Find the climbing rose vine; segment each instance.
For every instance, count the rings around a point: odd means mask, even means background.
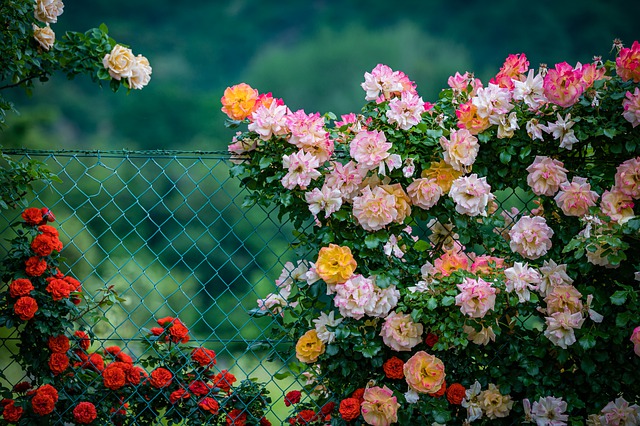
[[[302,372],[300,386],[306,392],[284,400],[292,409],[289,424],[447,424],[640,425],[638,369],[640,365],[640,220],[637,216],[640,191],[640,42],[627,47],[616,41],[614,59],[531,68],[525,54],[510,55],[495,76],[485,84],[468,72],[451,76],[436,102],[424,101],[408,75],[382,64],[364,74],[362,111],[341,116],[290,110],[282,99],[261,93],[244,83],[227,88],[221,101],[230,127],[244,126],[229,145],[235,175],[249,191],[247,204],[277,205],[280,217],[288,217],[296,228],[298,261],[286,263],[275,292],[258,301],[254,316],[271,316],[281,324],[273,330],[274,342],[291,341],[289,348],[278,347],[293,372]]]

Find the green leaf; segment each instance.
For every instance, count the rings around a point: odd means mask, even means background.
[[[444,306],[450,306],[454,304],[455,302],[455,297],[450,296],[446,296],[442,298],[441,304]]]
[[[264,156],[266,157],[262,157],[259,162],[259,166],[261,170],[264,169],[268,168],[272,163],[273,162],[273,158],[269,156]]]
[[[499,158],[501,163],[505,164],[509,164],[511,160],[511,154],[505,151],[504,151],[500,153]]]
[[[579,339],[579,343],[582,348],[586,350],[593,348],[596,344],[596,337],[590,334],[588,334]]]
[[[616,305],[623,305],[626,301],[628,295],[628,291],[624,290],[619,290],[614,293],[614,294],[610,296],[611,302]]]
[[[589,376],[589,375],[593,374],[596,370],[596,364],[594,363],[592,359],[588,358],[584,357],[586,358],[582,358],[581,365],[582,370]]]
[[[428,299],[427,303],[427,307],[429,310],[433,310],[437,308],[438,304],[438,302],[436,298],[434,297],[432,297]]]
[[[616,136],[618,132],[617,131],[615,128],[606,128],[603,130],[603,134],[609,138],[612,139]]]

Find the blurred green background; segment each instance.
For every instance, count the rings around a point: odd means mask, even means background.
[[[21,114],[8,116],[9,129],[0,135],[2,146],[77,148],[182,149],[224,150],[233,133],[224,128],[219,100],[225,87],[244,81],[261,91],[283,98],[290,108],[341,114],[359,110],[365,100],[360,85],[364,73],[380,62],[403,71],[418,84],[419,95],[433,102],[449,75],[470,70],[485,81],[495,74],[508,54],[525,53],[535,69],[540,63],[589,62],[595,54],[609,58],[613,39],[619,37],[627,46],[639,38],[640,1],[548,0],[521,3],[511,0],[487,1],[402,1],[398,2],[339,0],[281,1],[235,0],[230,1],[96,0],[89,2],[66,0],[64,13],[52,27],[60,37],[64,30],[83,31],[106,22],[111,36],[149,59],[153,68],[152,83],[141,91],[110,93],[108,87],[98,90],[85,77],[69,82],[62,75],[35,89],[33,97],[26,97],[18,90],[4,95],[15,102]]]

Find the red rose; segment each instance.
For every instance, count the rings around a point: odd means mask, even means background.
[[[48,346],[51,351],[55,353],[66,353],[70,348],[70,343],[68,338],[64,335],[60,335],[56,336],[49,337],[48,342]]]
[[[176,319],[173,317],[168,317],[170,316],[162,318],[158,320],[157,319],[157,323],[161,326],[164,327],[169,324],[173,322]]]
[[[74,333],[74,335],[77,339],[77,342],[80,347],[81,348],[85,350],[85,351],[89,349],[91,342],[88,334],[83,331],[79,330]]]
[[[330,414],[334,411],[336,404],[336,403],[332,401],[331,401],[327,403],[321,408],[321,411],[322,415],[326,417],[332,415]]]
[[[197,380],[195,381],[194,381],[189,385],[188,390],[192,393],[198,396],[202,396],[207,395],[210,391],[209,385],[208,387],[203,381]]]
[[[30,382],[25,381],[21,382],[20,382],[13,386],[13,392],[18,393],[23,393],[29,390],[32,386]]]
[[[43,394],[48,396],[52,398],[54,402],[58,402],[58,391],[51,385],[48,384],[40,386],[37,390],[36,388],[35,393],[39,394]]]
[[[123,387],[126,383],[126,377],[125,370],[117,363],[112,363],[107,365],[102,372],[103,382],[104,386],[109,389],[113,390],[117,390]]]
[[[365,389],[363,388],[358,388],[352,393],[351,398],[354,398],[358,400],[360,404],[364,401],[364,393]]]
[[[183,399],[187,399],[191,397],[191,396],[187,391],[183,389],[180,389],[175,391],[170,394],[169,399],[171,404],[175,404],[179,401]]]
[[[53,213],[47,208],[42,207],[40,210],[44,221],[49,222],[53,222],[55,221],[55,217]]]
[[[101,373],[104,369],[104,359],[100,354],[96,353],[91,353],[93,354],[89,354],[86,360],[82,365],[83,368],[95,371]]]
[[[441,388],[436,392],[434,393],[429,394],[434,397],[441,397],[444,395],[447,388],[447,386],[446,381],[443,381]]]
[[[71,289],[71,291],[76,292],[82,291],[82,284],[76,279],[72,277],[68,276],[63,276],[62,279],[67,282]]]
[[[24,411],[22,407],[16,406],[14,400],[9,400],[9,402],[5,404],[2,413],[2,415],[7,422],[12,423],[17,423],[20,419]]]
[[[27,275],[35,277],[41,276],[47,269],[47,265],[46,261],[37,257],[31,257],[25,261],[25,270]]]
[[[403,372],[404,362],[395,355],[384,362],[383,367],[386,377],[390,379],[404,379],[404,370]]]
[[[31,244],[31,248],[37,255],[42,257],[50,255],[54,251],[60,252],[63,246],[59,239],[48,234],[38,234],[33,240]]]
[[[19,297],[14,306],[14,311],[18,317],[22,320],[27,321],[33,318],[33,317],[38,310],[38,305],[35,299],[29,296]]]
[[[45,290],[50,293],[54,301],[58,301],[69,297],[71,292],[71,288],[67,282],[63,280],[55,278],[47,279],[48,284]]]
[[[159,388],[163,388],[169,386],[173,380],[173,376],[171,372],[163,367],[159,367],[152,371],[150,377],[150,383],[152,387]]]
[[[259,426],[272,426],[271,422],[267,419],[263,417],[263,418],[260,419]]]
[[[34,290],[34,287],[30,280],[21,278],[22,279],[17,279],[11,282],[9,286],[9,293],[11,297],[16,298],[29,295],[32,290]]]
[[[446,393],[446,397],[449,402],[454,405],[460,405],[465,396],[466,388],[459,383],[454,383],[448,387]]]
[[[438,335],[437,335],[433,333],[428,333],[425,338],[425,344],[431,348],[437,343],[439,339]]]
[[[28,226],[36,226],[41,224],[44,220],[43,215],[41,209],[35,208],[26,208],[21,215],[21,216]]]
[[[344,421],[348,422],[353,420],[360,416],[360,403],[358,399],[354,398],[347,398],[340,401],[339,412]]]
[[[247,414],[245,412],[238,409],[233,409],[227,414],[226,421],[227,426],[245,426]]]
[[[129,364],[133,364],[133,360],[130,356],[123,352],[119,346],[110,346],[104,349],[104,354],[113,356],[115,359],[117,361]]]
[[[132,367],[125,371],[126,379],[127,383],[135,386],[139,384],[141,380],[141,377],[146,376],[146,373],[142,367],[136,366],[130,366]]]
[[[214,398],[208,397],[206,397],[201,400],[198,405],[201,409],[210,413],[214,415],[218,414],[219,410],[219,404]]]
[[[55,352],[50,355],[50,358],[48,364],[50,369],[55,376],[65,371],[69,366],[69,359],[66,354],[62,353],[55,353]]]
[[[169,328],[169,332],[170,340],[176,343],[186,343],[190,340],[188,328],[178,319],[175,319]]]
[[[31,402],[34,413],[42,416],[50,414],[55,408],[55,404],[58,399],[58,394],[57,390],[50,385],[43,385],[35,391],[35,394],[32,399]]]
[[[297,418],[296,416],[296,421],[298,424],[305,425],[310,423],[316,420],[316,412],[313,410],[307,409],[299,412]]]
[[[213,380],[214,382],[214,387],[220,388],[222,391],[229,392],[233,384],[237,380],[235,376],[226,370],[222,370],[220,373],[215,376]]]
[[[47,225],[42,224],[44,225],[39,226],[38,229],[41,234],[46,235],[57,238],[59,237],[59,233],[57,229],[54,227]]]
[[[215,360],[216,355],[214,351],[203,347],[199,347],[194,349],[191,354],[191,358],[202,367],[210,368],[212,366],[216,364],[216,358]]]
[[[301,392],[298,390],[294,390],[289,392],[285,395],[284,403],[287,407],[293,404],[300,402],[301,398]]]
[[[75,422],[81,424],[89,424],[93,422],[97,417],[97,411],[94,405],[90,402],[81,402],[73,409],[73,414]]]

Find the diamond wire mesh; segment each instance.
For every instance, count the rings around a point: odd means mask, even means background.
[[[18,151],[9,153],[16,159],[34,158],[43,162],[62,179],[63,183],[38,187],[31,205],[48,207],[54,212],[65,248],[63,252],[68,269],[90,294],[111,284],[126,301],[100,312],[108,321],[84,324],[98,336],[93,346],[99,349],[115,344],[137,357],[143,356],[146,350],[142,345],[144,330],[156,325],[155,320],[165,316],[177,316],[188,326],[195,341],[217,352],[219,366],[242,376],[254,376],[268,383],[275,405],[269,417],[277,425],[288,416],[283,406],[283,395],[296,385],[292,380],[276,381],[273,376],[286,370],[286,359],[282,359],[267,345],[268,331],[278,323],[268,317],[254,318],[247,312],[256,307],[256,300],[276,290],[274,282],[286,261],[293,260],[291,225],[277,221],[277,212],[257,206],[247,207],[242,205],[246,191],[239,186],[239,180],[230,178],[228,156],[224,153],[174,152],[76,152]],[[0,370],[17,383],[24,375],[10,357],[16,352],[17,332],[4,329],[0,333]],[[517,190],[496,193],[500,209],[511,216],[513,207],[525,212],[533,208],[531,195]],[[19,212],[12,212],[0,218],[1,251],[6,254],[6,240],[13,237],[8,225],[18,218]],[[423,223],[417,233],[428,236],[431,232]],[[281,362],[264,362],[271,355]],[[517,318],[521,325],[528,319]]]
[[[108,321],[84,325],[97,335],[96,348],[117,344],[136,357],[144,355],[142,343],[144,330],[157,325],[154,320],[166,316],[178,316],[190,329],[192,338],[200,344],[216,351],[219,367],[228,369],[239,377],[255,376],[264,381],[273,381],[272,375],[284,367],[277,363],[262,363],[270,353],[258,344],[264,342],[264,333],[277,324],[267,317],[253,318],[246,312],[256,307],[256,300],[276,290],[274,282],[291,253],[289,249],[292,232],[289,225],[277,223],[274,211],[257,206],[243,207],[244,192],[236,179],[229,178],[228,156],[219,153],[53,152],[7,153],[15,159],[33,158],[42,161],[62,179],[62,183],[37,188],[31,206],[46,206],[52,210],[65,247],[62,253],[71,274],[83,282],[83,286],[90,295],[111,284],[126,301],[104,309],[101,313]],[[10,358],[16,350],[17,332],[3,330],[0,339],[0,369],[17,383],[23,374]],[[8,225],[18,219],[19,212],[12,212],[2,218],[2,253],[8,249],[6,240],[13,237]],[[276,401],[285,391],[273,382],[272,396]]]

